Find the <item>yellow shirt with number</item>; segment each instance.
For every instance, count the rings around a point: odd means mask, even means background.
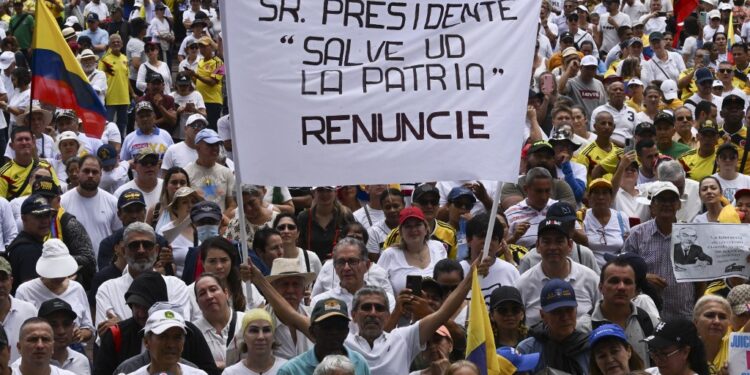
[[[107,91],[105,97],[105,105],[130,105],[129,76],[129,72],[128,61],[126,55],[122,53],[117,57],[108,50],[99,62],[99,69],[105,73],[107,80]],[[110,67],[112,74],[110,75]]]
[[[196,74],[201,77],[212,78],[216,79],[218,83],[212,86],[205,83],[199,79],[195,78],[195,87],[197,91],[201,93],[205,103],[223,104],[222,89],[222,82],[224,73],[220,71],[224,63],[220,58],[215,56],[212,58],[207,60],[203,60],[198,63]]]

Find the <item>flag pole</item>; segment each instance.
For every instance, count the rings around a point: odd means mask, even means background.
[[[482,254],[482,259],[489,256],[489,248],[492,237],[497,212],[502,188],[502,182],[497,181],[497,183],[491,209],[488,214],[489,216],[487,234],[486,232],[485,239]]]

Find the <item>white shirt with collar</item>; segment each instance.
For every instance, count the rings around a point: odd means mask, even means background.
[[[102,284],[98,290],[96,296],[96,309],[95,326],[108,319],[106,316],[107,311],[111,310],[122,320],[132,317],[132,312],[125,300],[125,295],[133,281],[133,278],[128,271],[127,265],[123,272],[122,276],[107,281]],[[182,280],[172,276],[163,276],[166,286],[170,303],[183,307],[182,316],[190,316],[191,305],[189,301],[189,293],[185,284]]]
[[[54,366],[64,370],[69,371],[75,374],[82,375],[91,375],[91,369],[88,358],[84,355],[69,348],[67,348],[68,357],[62,365],[57,361],[55,359],[51,359],[50,363]],[[20,359],[19,364],[20,366]]]
[[[37,316],[37,309],[31,303],[9,296],[11,305],[10,309],[2,323],[9,341],[10,353],[10,357],[9,362],[13,362],[20,358],[20,354],[17,347],[17,344],[19,340],[20,328],[23,322],[30,318]]]
[[[285,359],[290,359],[308,351],[313,348],[314,344],[300,331],[296,331],[296,343],[292,338],[290,328],[279,320],[270,305],[266,305],[266,309],[273,319],[275,328],[274,333],[274,342],[279,346],[273,350],[273,354],[277,357]],[[297,308],[297,312],[309,318],[311,311],[311,307],[300,304]]]
[[[0,251],[5,251],[5,247],[11,243],[18,234],[18,229],[16,225],[16,221],[13,213],[13,209],[9,201],[4,198],[0,197]]]
[[[536,244],[538,227],[539,223],[546,218],[547,211],[550,206],[557,201],[549,198],[546,205],[540,212],[529,206],[526,198],[520,202],[508,208],[505,212],[505,214],[510,225],[509,230],[510,233],[514,233],[516,226],[522,222],[528,222],[530,225],[528,229],[521,238],[518,239],[517,244],[529,248]]]
[[[601,294],[598,288],[599,276],[592,270],[573,261],[572,259],[568,258],[570,266],[570,272],[564,280],[570,283],[575,292],[577,303],[577,318],[581,317],[591,310],[595,301],[601,300]],[[540,262],[521,275],[519,279],[516,281],[515,286],[521,293],[526,309],[526,324],[530,327],[541,321],[540,311],[541,307],[540,293],[543,287],[550,278],[545,275],[542,269],[542,262]]]
[[[397,328],[389,332],[383,332],[380,337],[374,340],[372,347],[363,337],[349,333],[344,344],[347,349],[355,351],[362,355],[368,363],[371,375],[380,375],[405,374],[409,372],[409,368],[414,358],[427,346],[420,343],[419,322],[409,326]]]
[[[59,298],[70,304],[72,309],[78,316],[75,322],[76,326],[80,328],[88,328],[95,332],[95,328],[93,324],[88,299],[85,291],[81,284],[71,279],[67,288],[62,294],[58,295],[49,290],[43,283],[41,278],[36,278],[21,284],[18,288],[15,295],[18,298],[31,303],[38,309],[45,301],[55,298]]]
[[[641,79],[646,86],[653,80],[663,81],[669,79],[677,81],[681,72],[687,69],[682,57],[679,53],[668,51],[666,60],[662,60],[655,55],[647,62],[642,65],[642,70]]]
[[[323,265],[319,272],[311,293],[312,297],[329,290],[340,284],[340,281],[335,272],[332,261],[328,260]],[[393,289],[389,280],[387,271],[377,264],[371,261],[370,267],[365,274],[365,283],[369,285],[373,285],[381,287],[388,293],[393,294]]]
[[[618,110],[608,102],[596,108],[595,108],[591,115],[590,127],[593,128],[595,120],[597,114],[605,111],[610,113],[613,117],[615,125],[615,129],[611,137],[612,140],[624,145],[626,139],[631,139],[636,125],[635,121],[636,113],[633,109],[623,103],[622,108]]]
[[[231,323],[231,319],[220,333],[202,316],[197,320],[194,323],[203,335],[212,353],[214,361],[226,363],[228,350],[238,345],[237,340],[241,338],[243,334],[241,331],[244,312],[232,311],[236,320],[233,338],[227,346],[227,340],[229,336],[229,330]]]
[[[368,203],[359,209],[353,212],[353,216],[355,220],[359,223],[367,230],[378,222],[385,219],[385,215],[383,209],[375,209],[371,207]],[[379,197],[371,197],[371,199],[379,199]]]

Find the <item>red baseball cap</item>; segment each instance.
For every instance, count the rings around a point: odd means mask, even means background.
[[[422,210],[417,207],[412,206],[404,209],[400,212],[399,225],[403,225],[403,224],[407,219],[414,218],[420,219],[422,221],[426,221]]]

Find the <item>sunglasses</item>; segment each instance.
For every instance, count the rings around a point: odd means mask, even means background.
[[[154,161],[153,160],[145,161],[142,160],[137,163],[143,166],[154,166],[158,165],[158,160]]]
[[[279,224],[276,228],[276,230],[280,231],[285,230],[293,231],[297,229],[297,226],[293,224]]]
[[[679,116],[681,117],[676,117],[676,120],[681,121],[691,121],[693,120],[691,116]]]
[[[136,251],[140,249],[141,247],[145,250],[150,250],[154,248],[155,244],[155,242],[146,240],[143,240],[139,241],[135,241],[128,243],[127,247],[131,251]]]
[[[495,311],[501,315],[516,315],[522,312],[522,308],[519,306],[502,306],[495,309]]]
[[[719,69],[718,71],[721,73],[725,74],[729,74],[733,72],[733,69]]]
[[[386,306],[382,304],[376,303],[364,303],[359,306],[359,310],[365,312],[370,312],[374,309],[377,312],[385,312],[386,310]]]

